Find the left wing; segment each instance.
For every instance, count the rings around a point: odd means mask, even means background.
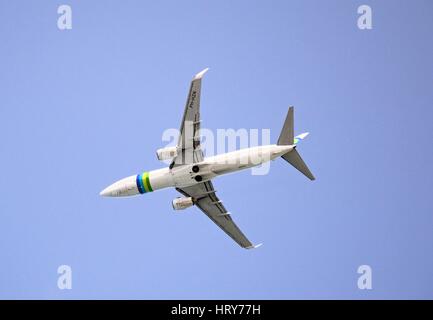
[[[228,235],[242,247],[248,249],[256,248],[261,245],[254,246],[247,238],[237,226],[224,206],[217,196],[211,181],[208,181],[187,187],[179,188],[175,188],[186,197],[192,197],[195,205],[202,211],[216,224]]]
[[[174,158],[170,168],[180,165],[195,163],[203,160],[203,154],[200,148],[200,138],[199,134],[200,124],[200,107],[201,85],[201,80],[203,76],[208,70],[207,68],[195,75],[191,83],[187,101],[185,107],[180,129],[180,134],[177,147],[178,147],[178,156]]]

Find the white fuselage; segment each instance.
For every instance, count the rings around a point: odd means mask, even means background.
[[[294,145],[267,145],[255,147],[247,148],[227,153],[209,157],[198,163],[176,166],[171,169],[167,167],[127,177],[116,182],[102,191],[100,195],[116,197],[136,195],[170,187],[185,187],[207,181],[218,176],[257,166],[290,152],[294,147]]]

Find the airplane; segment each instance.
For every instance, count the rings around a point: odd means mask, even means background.
[[[217,195],[212,182],[213,178],[229,173],[253,167],[274,159],[281,157],[311,180],[315,180],[315,178],[297,151],[297,144],[307,136],[309,132],[294,136],[294,107],[289,107],[283,127],[278,140],[276,144],[252,147],[213,156],[205,158],[200,146],[200,103],[202,76],[210,69],[207,68],[193,76],[181,124],[177,146],[158,149],[156,153],[158,160],[164,161],[168,160],[172,163],[167,167],[130,176],[115,182],[100,192],[100,196],[113,197],[132,196],[152,192],[164,188],[173,187],[184,196],[173,199],[172,204],[174,210],[182,210],[195,205],[204,213],[242,248],[249,249],[258,248],[261,244],[253,245],[237,226]]]

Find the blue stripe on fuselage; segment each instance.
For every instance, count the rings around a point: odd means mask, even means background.
[[[138,189],[140,193],[141,194],[145,193],[144,184],[143,186],[142,178],[142,174],[138,174],[140,175],[137,175],[136,180],[136,184]]]

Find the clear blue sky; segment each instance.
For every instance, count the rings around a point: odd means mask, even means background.
[[[432,1],[192,1],[0,1],[0,165],[0,298],[204,298],[433,298],[432,122],[433,84]],[[263,242],[261,249],[247,251],[241,249],[196,208],[174,214],[170,201],[177,196],[176,190],[165,190],[133,198],[119,199],[100,198],[99,191],[119,178],[160,167],[154,151],[164,145],[160,138],[165,129],[179,127],[191,76],[206,67],[212,68],[203,81],[201,122],[205,128],[270,128],[272,141],[276,141],[289,105],[296,105],[296,132],[311,131],[311,135],[298,148],[318,180],[311,182],[283,161],[274,161],[268,176],[252,176],[249,171],[220,178],[213,183],[239,226],[253,242]],[[61,31],[57,28],[57,6],[69,3],[73,11],[73,30]],[[358,290],[357,267],[366,263],[373,269],[373,290]],[[57,289],[57,266],[70,264],[73,274],[73,290]],[[369,4],[373,10],[373,30],[357,29],[358,5]]]

